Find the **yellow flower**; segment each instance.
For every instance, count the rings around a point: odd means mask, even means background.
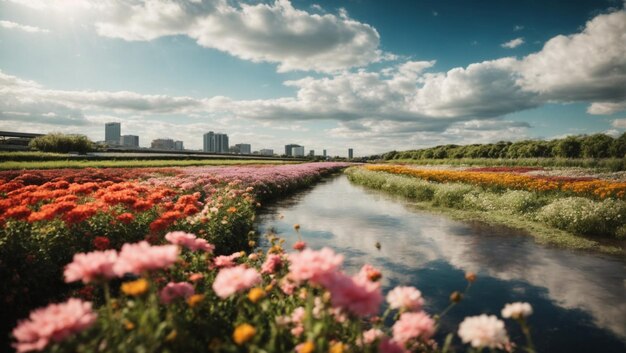
[[[175,340],[177,336],[177,332],[176,330],[172,330],[165,339],[166,342],[171,342]]]
[[[265,288],[264,290],[267,292],[270,292],[274,287],[274,285],[272,284],[268,284]]]
[[[147,291],[149,287],[149,282],[145,279],[141,278],[134,281],[123,283],[121,287],[122,292],[127,295],[134,296],[138,296],[143,294]]]
[[[204,299],[204,295],[200,294],[194,294],[187,299],[187,302],[190,307],[193,307],[200,303]]]
[[[329,353],[343,353],[345,349],[345,345],[341,342],[333,342],[335,343],[331,343],[329,351]]]
[[[313,353],[315,350],[315,346],[313,342],[309,341],[306,342],[301,344],[299,344],[296,348],[297,353]]]
[[[233,338],[234,342],[238,345],[242,345],[250,340],[254,337],[256,333],[256,329],[250,324],[245,323],[236,327],[233,333]]]
[[[124,320],[124,323],[123,323],[126,330],[133,330],[135,327],[134,323],[128,320]]]
[[[261,288],[256,287],[254,288],[253,288],[249,291],[248,298],[252,303],[256,303],[265,296],[265,291]]]

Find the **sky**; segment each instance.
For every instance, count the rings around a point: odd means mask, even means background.
[[[202,135],[209,131],[227,133],[231,144],[250,143],[253,150],[270,148],[282,154],[285,144],[296,143],[319,154],[325,148],[329,155],[346,156],[349,147],[359,156],[447,144],[470,144],[534,138],[549,139],[575,134],[607,133],[616,136],[626,131],[626,3],[622,0],[329,0],[325,1],[181,0],[0,0],[0,130],[43,133],[54,132],[85,134],[95,141],[104,140],[104,123],[121,122],[122,134],[140,135],[140,146],[148,147],[154,138],[183,140],[187,149],[202,149]]]

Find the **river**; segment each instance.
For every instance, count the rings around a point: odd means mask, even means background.
[[[477,272],[478,278],[463,301],[443,318],[442,331],[455,331],[464,317],[483,313],[499,315],[505,303],[523,301],[530,302],[534,309],[530,322],[538,352],[550,353],[599,352],[626,353],[626,258],[559,249],[536,244],[531,237],[519,230],[475,222],[458,222],[441,215],[417,210],[407,200],[351,184],[344,175],[327,179],[314,187],[267,206],[256,221],[260,232],[271,229],[285,239],[289,249],[297,239],[292,225],[300,223],[302,237],[312,249],[328,246],[345,256],[345,272],[354,273],[366,262],[382,270],[384,292],[398,285],[412,285],[421,290],[426,302],[425,310],[432,314],[441,312],[448,304],[448,297],[451,292],[465,288],[464,272]],[[521,342],[521,334],[512,322],[507,321],[507,329],[514,340]],[[378,241],[381,246],[379,251],[375,245]]]

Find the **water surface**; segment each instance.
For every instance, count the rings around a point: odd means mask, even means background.
[[[465,288],[464,272],[471,271],[478,273],[478,279],[463,302],[443,319],[444,330],[456,331],[459,323],[465,316],[485,313],[498,315],[506,302],[523,301],[531,303],[535,312],[530,320],[539,352],[559,353],[588,352],[626,352],[626,260],[622,258],[560,249],[538,245],[522,231],[475,222],[457,222],[440,215],[415,210],[406,200],[351,184],[344,175],[327,180],[308,190],[268,206],[258,219],[259,231],[271,229],[284,238],[289,249],[297,239],[292,225],[300,223],[303,239],[313,248],[330,247],[346,256],[345,267],[347,273],[354,273],[367,262],[383,270],[385,292],[396,285],[412,285],[421,290],[426,300],[426,310],[432,314],[440,312],[447,306],[449,293]],[[507,322],[507,328],[513,338],[519,341],[520,334],[512,322]],[[375,247],[376,241],[382,245],[380,251]]]

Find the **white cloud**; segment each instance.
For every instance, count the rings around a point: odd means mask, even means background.
[[[327,120],[337,125],[327,128],[336,137],[361,141],[359,148],[367,148],[367,138],[382,146],[396,146],[398,142],[413,144],[428,142],[452,142],[456,138],[474,141],[520,137],[528,127],[506,121],[503,117],[510,113],[540,106],[548,102],[588,102],[590,114],[610,114],[626,109],[626,30],[626,12],[620,10],[610,14],[600,15],[589,22],[582,32],[568,36],[559,36],[549,40],[541,51],[522,58],[504,58],[476,63],[442,72],[435,71],[435,61],[405,61],[376,70],[346,70],[326,76],[307,77],[284,82],[297,91],[294,96],[271,99],[239,100],[218,96],[204,99],[165,95],[148,95],[135,92],[84,91],[56,90],[0,72],[0,121],[36,121],[65,126],[90,124],[88,117],[96,115],[186,116],[188,121],[224,119],[225,126],[234,119],[246,119],[268,129],[288,123]],[[263,13],[268,16],[304,16],[302,27],[312,18],[321,21],[324,16],[301,14],[293,8],[286,10],[290,3],[280,2],[270,5],[244,5],[240,10],[218,2],[236,18],[244,15]],[[183,10],[167,12],[168,18],[159,17],[166,13],[161,9],[152,9],[154,14],[142,19],[167,24],[150,32],[146,23],[141,24],[139,33],[122,26],[131,33],[164,35],[163,28],[186,28],[193,25],[178,18],[187,18],[189,10],[176,5]],[[246,26],[256,26],[266,23],[264,18],[257,21],[249,21]],[[173,3],[152,0],[153,6],[169,6]],[[197,17],[198,21],[208,18],[215,9],[211,8],[205,15]],[[333,21],[343,22],[351,20],[331,15]],[[189,6],[206,6],[210,5],[185,3]]]
[[[524,29],[524,26],[520,25],[515,25],[513,29],[515,31],[520,31]]]
[[[617,119],[613,120],[611,126],[615,128],[622,129],[626,129],[626,118],[621,118],[623,119]]]
[[[0,27],[7,29],[15,30],[19,30],[31,33],[48,33],[51,32],[47,29],[43,29],[38,27],[26,25],[4,20],[0,20]]]
[[[524,44],[524,39],[521,37],[517,38],[516,38],[502,44],[501,45],[502,47],[512,49]]]
[[[350,19],[344,9],[338,15],[311,13],[294,8],[289,0],[278,0],[272,4],[249,4],[241,2],[235,7],[225,0],[206,2],[159,0],[134,1],[132,6],[125,2],[116,2],[113,9],[107,12],[115,14],[95,24],[99,35],[131,41],[145,41],[172,35],[185,35],[196,40],[199,45],[225,52],[245,60],[277,63],[279,72],[298,70],[311,70],[323,72],[333,72],[382,60],[383,54],[378,48],[380,39],[377,30],[366,24]]]
[[[610,102],[595,102],[590,105],[587,110],[588,114],[599,115],[610,115],[620,111],[626,110],[626,101],[614,103]]]
[[[519,83],[527,90],[537,92],[546,100],[559,101],[584,101],[608,103],[625,103],[626,96],[626,11],[622,10],[608,14],[600,15],[589,21],[582,32],[567,36],[560,35],[550,39],[538,53],[532,54],[523,59],[520,70],[522,77]],[[600,106],[589,108],[593,111],[600,111]]]

